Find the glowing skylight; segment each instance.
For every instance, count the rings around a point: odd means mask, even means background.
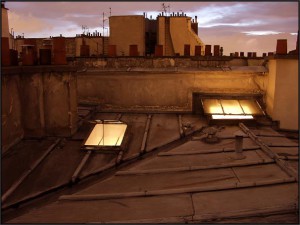
[[[221,100],[221,103],[223,107],[225,115],[226,114],[243,114],[243,111],[241,107],[240,106],[239,102],[236,100]]]
[[[126,124],[118,122],[119,123],[107,123],[103,122],[105,123],[96,124],[86,141],[84,145],[87,146],[120,146],[124,137],[124,136],[127,126]]]
[[[209,114],[212,115],[212,119],[253,119],[253,115],[262,115],[264,114],[257,102],[254,100],[249,99],[249,100],[224,99],[223,99],[202,99],[203,109],[205,114]]]

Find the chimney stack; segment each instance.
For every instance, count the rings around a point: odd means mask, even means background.
[[[284,55],[287,54],[287,39],[278,39],[277,42],[276,50],[276,54],[280,55]]]

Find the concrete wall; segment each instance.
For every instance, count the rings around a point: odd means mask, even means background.
[[[22,67],[18,67],[2,68],[2,146],[5,150],[17,141],[24,136],[29,137],[58,136],[69,136],[74,133],[77,129],[77,80],[74,72],[74,68],[69,66],[32,66]]]
[[[103,69],[110,68],[114,69],[125,68],[163,68],[173,68],[174,70],[188,68],[193,69],[197,68],[201,69],[214,70],[219,70],[223,67],[228,70],[236,70],[237,67],[239,71],[240,70],[250,70],[258,72],[262,69],[267,70],[263,65],[265,60],[259,58],[251,60],[253,65],[255,61],[256,66],[247,66],[249,59],[242,59],[227,57],[208,57],[210,58],[202,57],[113,57],[111,58],[78,58],[72,63],[75,65],[80,67],[98,69]]]
[[[195,53],[195,45],[201,45],[202,47],[202,55],[204,55],[204,45],[202,41],[200,39],[194,32],[191,27],[191,18],[189,17],[170,17],[170,30],[174,51],[175,53],[179,53],[180,55],[184,55],[184,45],[189,43],[190,47],[190,54],[192,57]]]
[[[281,129],[294,130],[298,130],[298,95],[298,59],[279,58],[275,59],[269,59],[269,72],[266,91],[266,99],[267,111],[268,115],[272,117],[273,120],[279,121],[279,125]]]
[[[76,45],[75,38],[71,38],[69,37],[65,39],[66,49],[66,56],[69,57],[74,57],[76,54]]]
[[[219,71],[213,72],[209,71],[195,72],[176,72],[94,72],[78,74],[78,93],[79,101],[83,103],[91,103],[100,104],[100,108],[104,110],[137,110],[177,111],[192,111],[192,92],[205,92],[209,93],[213,92],[226,93],[258,93],[260,90],[253,80],[257,73],[248,73],[228,71],[228,72]]]
[[[109,19],[110,32],[109,45],[116,45],[117,55],[118,56],[124,55],[127,56],[129,55],[129,45],[138,45],[138,51],[140,56],[145,55],[145,20],[144,16],[110,16]]]
[[[2,98],[1,106],[2,112],[2,116],[1,131],[2,135],[1,139],[2,153],[6,151],[9,147],[17,143],[21,139],[22,139],[24,135],[24,131],[22,123],[21,97],[20,88],[20,76],[16,75],[6,76],[2,74],[1,76]]]
[[[80,45],[79,44],[78,51],[78,55],[76,55],[76,50],[77,44],[75,40],[75,38],[71,38],[67,37],[69,38],[65,38],[66,50],[66,56],[69,57],[79,56]],[[24,45],[24,42],[26,38],[16,38],[14,41],[15,49],[18,51],[19,55],[22,51],[22,45]],[[42,44],[44,44],[44,41],[42,41],[46,38],[31,38],[36,41],[37,55],[39,58],[39,49],[43,49],[46,47]],[[81,42],[80,43],[81,45]]]
[[[17,38],[16,40],[15,38],[14,45],[15,43],[15,48],[18,52],[18,54],[19,56],[22,51],[22,45],[24,45],[24,43],[25,39],[23,38]]]
[[[80,48],[83,42],[83,38],[84,38],[85,44],[90,46],[90,56],[94,55],[96,56],[103,55],[103,37],[97,36],[98,37],[94,36],[96,37],[77,37],[76,36],[74,45],[76,49],[75,53],[76,52],[74,56],[79,57],[80,55]]]

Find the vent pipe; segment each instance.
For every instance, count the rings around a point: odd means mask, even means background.
[[[243,155],[243,136],[241,135],[236,135],[235,138],[235,159],[238,160],[244,159],[247,157]]]

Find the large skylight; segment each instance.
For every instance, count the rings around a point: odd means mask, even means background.
[[[104,121],[101,123],[97,123],[94,127],[92,131],[87,139],[84,144],[84,146],[120,146],[122,143],[127,126],[127,125],[121,122],[117,121],[114,122],[110,121]]]
[[[253,115],[263,115],[263,112],[260,107],[256,101],[251,99],[247,100],[224,99],[223,99],[201,99],[205,115],[206,114],[212,115],[212,119],[253,119]]]

